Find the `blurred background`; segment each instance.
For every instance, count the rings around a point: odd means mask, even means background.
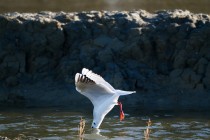
[[[15,12],[31,12],[50,11],[59,12],[57,11],[72,12],[88,11],[93,10],[135,10],[142,9],[146,10],[150,12],[154,12],[158,10],[167,9],[178,9],[189,10],[194,13],[203,13],[210,14],[210,0],[0,0],[0,13]]]

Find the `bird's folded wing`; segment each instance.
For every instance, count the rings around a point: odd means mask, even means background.
[[[97,106],[101,102],[107,98],[108,98],[114,94],[114,93],[110,88],[103,84],[97,83],[93,80],[89,78],[85,75],[77,73],[75,76],[75,80],[76,90],[85,96],[90,99],[94,106]]]

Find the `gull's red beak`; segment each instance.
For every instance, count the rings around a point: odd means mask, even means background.
[[[120,121],[122,121],[125,117],[124,113],[122,109],[122,103],[120,102],[118,102],[118,104],[120,108]]]

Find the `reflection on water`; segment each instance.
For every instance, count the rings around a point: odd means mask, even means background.
[[[140,139],[144,139],[144,132],[147,127],[146,121],[150,118],[152,121],[150,137],[152,139],[210,139],[210,114],[204,113],[189,113],[185,114],[175,113],[160,113],[141,114],[135,113],[137,114],[130,113],[130,115],[127,114],[125,120],[121,122],[119,121],[119,117],[115,116],[113,112],[107,116],[101,126],[101,130],[94,130],[90,128],[92,120],[92,114],[88,113],[75,112],[71,112],[67,110],[45,109],[32,109],[28,110],[19,111],[21,110],[0,111],[0,136],[6,136],[10,138],[16,137],[20,134],[23,134],[27,136],[39,138],[46,140],[61,139],[78,139],[78,126],[81,117],[86,118],[86,125],[84,139],[98,139],[106,139],[119,140],[123,139],[127,140]]]
[[[157,10],[168,9],[187,9],[193,12],[200,13],[205,13],[209,14],[210,12],[210,7],[209,9],[210,1],[208,0],[155,0],[90,0],[78,0],[0,0],[0,13],[9,12],[16,12],[14,11],[23,12],[29,12],[50,11],[55,11],[76,12],[82,11],[99,10],[128,10],[143,9],[148,11],[153,12]]]

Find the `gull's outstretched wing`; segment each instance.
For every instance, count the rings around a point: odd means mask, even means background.
[[[82,69],[82,74],[86,76],[92,80],[97,84],[99,84],[105,87],[111,89],[109,90],[115,91],[115,89],[107,82],[99,75],[92,72],[92,71],[85,68]]]
[[[85,96],[90,99],[94,106],[96,106],[100,104],[103,101],[107,99],[113,95],[114,93],[115,95],[115,89],[100,76],[87,69],[84,68],[82,71],[82,74],[78,73],[75,76],[75,83],[77,91],[84,95]]]

